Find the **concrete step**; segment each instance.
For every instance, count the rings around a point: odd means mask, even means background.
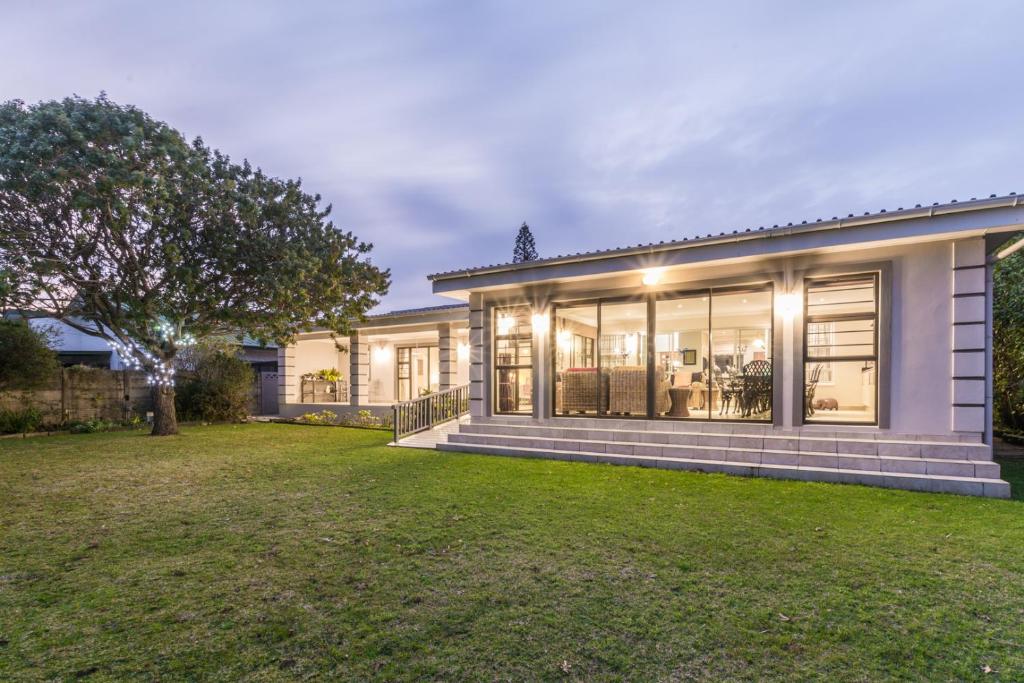
[[[778,449],[730,444],[689,444],[683,445],[623,440],[549,438],[530,435],[491,434],[475,432],[449,433],[447,443],[550,450],[570,452],[575,451],[620,455],[673,458],[779,466],[803,466],[880,472],[998,479],[1000,475],[999,464],[990,461],[912,456],[867,455],[855,453]]]
[[[783,451],[802,453],[914,458],[992,462],[992,449],[984,443],[941,440],[913,440],[876,432],[827,434],[823,433],[773,430],[762,425],[699,423],[655,423],[636,421],[626,427],[578,425],[561,423],[538,424],[530,422],[474,422],[460,424],[460,433],[545,439],[563,439],[579,441],[622,442],[644,444]],[[679,425],[691,428],[684,431]],[[759,428],[753,433],[751,427]]]
[[[595,463],[603,463],[722,473],[738,475],[868,485],[911,490],[1006,498],[1011,494],[1009,484],[997,478],[971,476],[967,477],[922,473],[912,473],[816,466],[812,464],[776,464],[772,462],[728,460],[729,454],[743,449],[696,449],[691,452],[693,458],[666,454],[664,447],[659,454],[651,453],[638,454],[599,452],[589,450],[590,443],[578,443],[576,449],[567,449],[514,445],[502,445],[472,442],[473,435],[451,434],[448,442],[437,444],[438,450],[521,457],[529,457]],[[697,457],[710,453],[724,454],[725,458]]]

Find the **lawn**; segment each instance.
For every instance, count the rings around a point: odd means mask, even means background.
[[[0,441],[0,680],[164,678],[168,679],[273,680],[297,678],[495,680],[623,679],[1024,680],[1024,502],[619,467],[387,448],[381,432],[279,425],[187,427],[180,436],[156,439],[134,432]]]

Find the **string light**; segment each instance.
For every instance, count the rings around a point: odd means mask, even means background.
[[[159,358],[145,347],[132,340],[124,342],[115,340],[108,340],[108,344],[118,355],[126,365],[128,369],[146,372],[146,380],[148,385],[163,388],[170,388],[174,386],[175,367],[172,363]],[[164,344],[170,345],[178,348],[186,348],[196,344],[196,338],[187,332],[177,337],[174,326],[162,321],[155,325],[154,329]]]

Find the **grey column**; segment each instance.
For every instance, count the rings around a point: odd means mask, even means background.
[[[439,387],[441,391],[457,386],[457,339],[450,323],[440,323],[438,327],[439,360],[440,364],[439,373]]]
[[[369,345],[366,339],[353,334],[349,339],[350,379],[350,405],[365,405],[369,403]]]
[[[475,293],[470,295],[470,366],[469,370],[470,388],[470,413],[473,418],[487,415],[486,399],[488,382],[484,381],[490,377],[490,373],[486,372],[485,359],[488,355],[485,348],[485,343],[487,339],[483,300],[482,294]]]
[[[952,303],[952,404],[951,427],[953,431],[983,438],[987,430],[986,387],[989,370],[987,366],[987,346],[990,341],[987,336],[986,256],[984,238],[979,237],[953,242]]]
[[[299,379],[296,374],[296,356],[297,348],[295,344],[290,344],[278,348],[278,394],[279,412],[285,404],[300,403],[299,390]]]

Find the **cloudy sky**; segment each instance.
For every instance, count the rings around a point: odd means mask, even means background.
[[[522,221],[530,223],[543,256],[920,203],[1024,190],[1022,3],[1018,1],[749,2],[399,2],[58,2],[6,0],[0,25],[0,98],[32,101],[105,91],[115,101],[134,104],[192,136],[281,177],[298,177],[334,207],[334,222],[375,244],[373,260],[392,269],[393,285],[380,310],[444,303],[430,293],[427,273],[511,260],[515,232]]]

